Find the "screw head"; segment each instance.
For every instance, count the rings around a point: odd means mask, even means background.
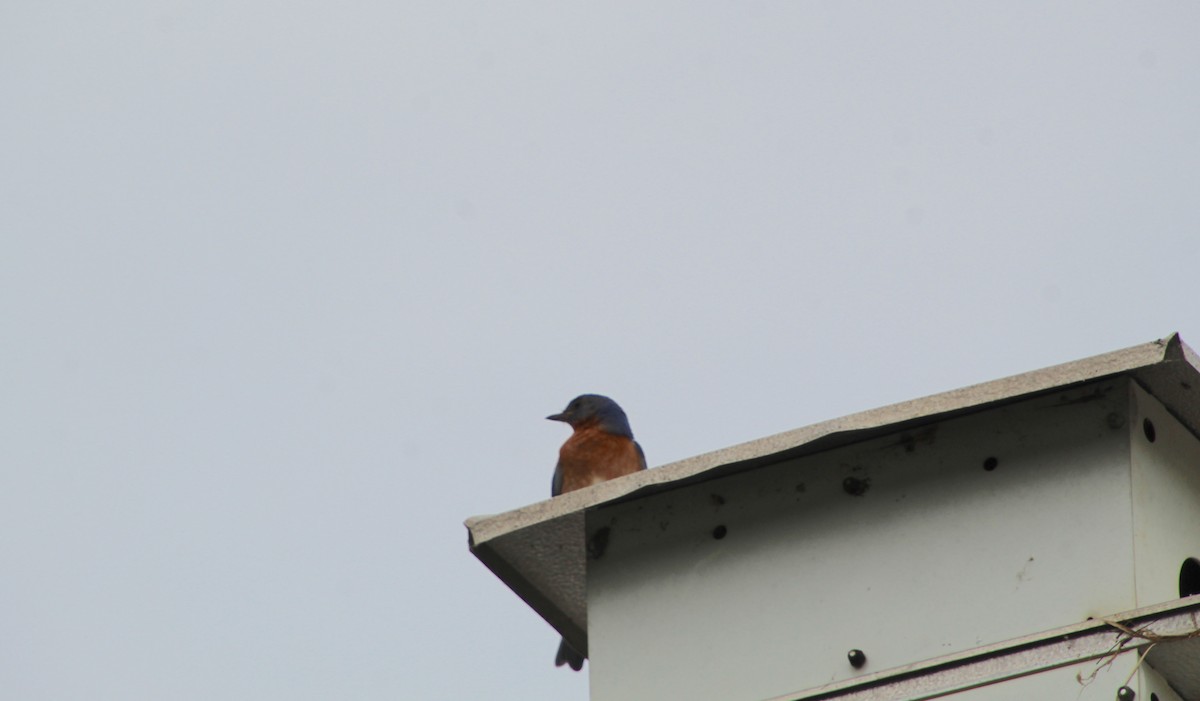
[[[1135,698],[1136,694],[1129,686],[1123,686],[1118,689],[1116,696],[1119,701],[1131,701]]]
[[[858,669],[864,666],[866,662],[866,657],[864,651],[857,649],[852,649],[847,654],[848,660],[852,667]]]

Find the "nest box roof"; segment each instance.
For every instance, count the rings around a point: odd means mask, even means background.
[[[752,469],[767,464],[811,454],[1097,380],[1125,375],[1140,383],[1196,435],[1200,437],[1200,358],[1174,334],[1167,338],[1113,352],[846,416],[714,451],[579,490],[501,514],[473,517],[466,520],[471,551],[519,596],[582,651],[586,651],[587,629],[585,515],[591,509]]]

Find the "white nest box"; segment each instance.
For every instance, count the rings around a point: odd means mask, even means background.
[[[820,699],[1096,699],[1130,701],[1200,701],[1200,596],[1200,536],[1200,359],[1175,336],[1165,340],[810,426],[646,471],[498,516],[469,519],[472,551],[557,630],[588,654],[592,701],[656,699],[740,701]]]

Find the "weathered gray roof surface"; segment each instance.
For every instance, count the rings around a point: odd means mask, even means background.
[[[790,458],[810,454],[1075,385],[1117,375],[1129,375],[1161,401],[1182,423],[1200,437],[1200,358],[1175,334],[1168,338],[1093,357],[846,416],[707,453],[597,485],[501,514],[467,518],[470,550],[529,605],[582,650],[586,651],[586,565],[584,515],[590,508],[683,486]]]

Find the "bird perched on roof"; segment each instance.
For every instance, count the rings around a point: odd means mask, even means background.
[[[602,395],[584,394],[573,399],[561,413],[550,415],[546,419],[565,422],[572,427],[573,433],[562,445],[552,481],[552,497],[646,469],[646,461],[641,446],[635,441],[625,413],[615,401]],[[563,638],[556,657],[556,666],[567,664],[577,672],[582,668],[584,657]]]

